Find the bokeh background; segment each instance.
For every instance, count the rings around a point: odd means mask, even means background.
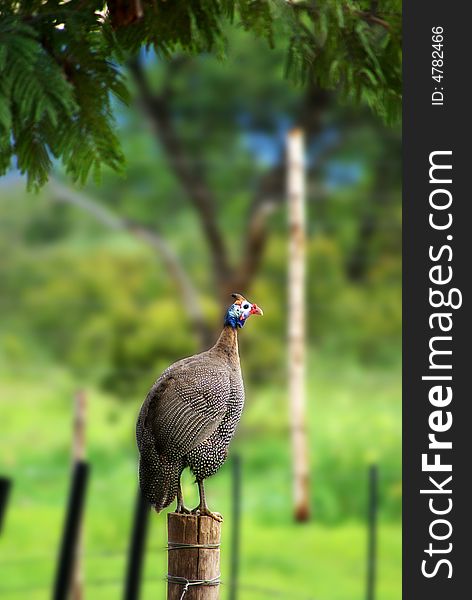
[[[342,104],[335,94],[295,86],[284,78],[281,54],[238,30],[231,32],[227,61],[208,56],[161,61],[144,52],[128,73],[133,99],[130,107],[116,105],[117,131],[128,159],[125,179],[107,171],[100,182],[73,189],[57,164],[53,179],[37,194],[25,192],[25,182],[13,171],[0,182],[1,396],[0,474],[13,478],[13,488],[0,541],[0,597],[38,600],[49,597],[64,516],[69,483],[74,398],[80,389],[87,397],[87,455],[92,467],[83,541],[85,590],[87,598],[116,599],[121,593],[137,483],[134,426],[139,407],[152,382],[170,362],[197,351],[203,339],[212,339],[219,329],[227,291],[241,291],[264,308],[265,318],[249,322],[240,335],[240,350],[247,395],[245,413],[230,451],[242,459],[241,600],[275,599],[357,600],[365,597],[367,538],[367,469],[377,463],[380,477],[377,600],[397,600],[401,594],[401,409],[400,392],[401,264],[400,133],[363,109]],[[305,131],[307,155],[308,374],[307,389],[311,476],[311,520],[306,523],[294,523],[287,376],[287,222],[284,180],[284,147],[287,130],[301,123]],[[165,516],[152,516],[144,576],[143,599],[165,597]],[[222,579],[228,578],[231,519],[231,460],[206,484],[210,507],[224,514]],[[227,277],[216,273],[217,254],[208,228],[195,206],[197,192],[213,202],[212,224],[227,249]],[[152,101],[158,102],[167,120],[158,130],[152,116]],[[189,505],[197,504],[197,492],[187,475],[184,490]],[[245,267],[244,289],[229,289]],[[190,288],[182,295],[182,273]]]

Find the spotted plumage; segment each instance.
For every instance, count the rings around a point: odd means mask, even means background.
[[[263,314],[259,307],[238,294],[233,294],[235,300],[226,313],[223,330],[214,346],[207,351],[176,362],[166,369],[153,385],[141,408],[136,429],[137,443],[140,454],[139,469],[140,486],[144,495],[158,512],[166,507],[177,497],[177,511],[185,512],[180,485],[180,477],[184,468],[189,467],[195,476],[200,492],[200,504],[194,512],[219,517],[209,511],[206,505],[203,480],[216,473],[225,461],[229,445],[241,416],[244,403],[244,389],[239,359],[237,331],[251,314]]]

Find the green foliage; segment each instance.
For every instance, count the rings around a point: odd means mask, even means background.
[[[17,343],[9,336],[8,351],[15,355],[32,347],[122,398],[145,392],[149,382],[169,363],[195,351],[196,345],[177,291],[157,255],[127,233],[112,233],[78,208],[49,201],[49,188],[33,198],[5,185],[4,199],[0,205],[0,281],[9,303],[4,310],[4,327],[11,323],[25,333]],[[332,151],[328,147],[309,177],[308,198],[308,329],[310,342],[330,354],[345,354],[364,364],[391,364],[400,340],[400,174],[398,133],[384,128],[366,111],[353,113],[326,106],[322,130],[334,130],[343,141]],[[300,89],[286,84],[280,77],[280,51],[263,53],[264,43],[239,32],[231,37],[232,53],[225,64],[207,56],[185,61],[169,76],[169,65],[161,60],[148,68],[153,86],[168,77],[177,132],[206,175],[218,201],[218,221],[235,265],[240,257],[247,224],[246,216],[257,184],[256,177],[269,169],[246,140],[261,135],[271,149],[281,153],[283,141],[273,132],[293,118],[304,96]],[[139,111],[120,108],[118,133],[128,158],[126,182],[107,172],[100,188],[87,187],[90,197],[124,219],[156,229],[172,248],[199,292],[209,324],[217,330],[221,321],[221,309],[217,308],[208,253],[196,216],[146,126]],[[261,269],[248,295],[262,305],[266,314],[262,322],[246,327],[242,337],[242,358],[248,379],[260,385],[284,380],[286,320],[286,217],[281,207],[271,218],[268,245]],[[332,163],[357,167],[356,180],[327,191],[325,169]],[[348,265],[354,255],[365,263],[362,281],[350,279]],[[362,243],[362,224],[365,219],[373,220],[373,232],[367,244]],[[312,141],[319,145],[323,132]]]
[[[44,236],[31,236],[29,225],[25,228],[26,242],[31,249],[12,257],[7,264],[0,264],[0,273],[6,298],[16,300],[2,307],[6,321],[3,327],[5,358],[15,361],[29,348],[40,348],[42,355],[69,368],[76,374],[123,399],[144,394],[151,381],[172,362],[196,352],[197,346],[179,303],[171,298],[175,293],[162,276],[155,274],[159,264],[152,255],[136,247],[130,252],[114,251],[94,245],[77,253],[66,239],[54,238],[49,232],[51,224],[43,218],[46,227]],[[398,261],[386,260],[383,267],[377,266],[366,286],[347,284],[341,255],[333,242],[319,236],[310,243],[308,268],[310,273],[308,330],[311,337],[326,355],[343,356],[362,365],[394,365],[400,347],[401,311]],[[261,278],[250,294],[264,307],[265,318],[248,324],[241,335],[242,361],[247,381],[258,386],[285,381],[287,315],[283,291],[283,269],[279,257],[285,250],[285,239],[273,237],[265,267],[268,275]],[[216,336],[222,315],[212,310]],[[26,356],[20,361],[27,363],[33,358]],[[57,225],[63,226],[62,216]]]
[[[365,103],[389,123],[399,121],[401,108],[401,30],[400,7],[391,2],[380,3],[375,15],[369,12],[369,3],[340,0],[329,0],[294,14],[297,22],[296,33],[292,36],[288,50],[287,71],[301,81],[314,80],[321,88],[336,89],[343,100],[352,104]],[[384,10],[388,16],[383,16]]]
[[[45,184],[53,159],[61,159],[73,180],[84,182],[92,171],[97,178],[102,164],[118,171],[123,166],[123,158],[118,141],[114,133],[109,92],[125,101],[127,93],[118,69],[110,60],[110,49],[102,33],[102,27],[95,14],[76,10],[74,1],[64,5],[58,2],[39,2],[11,3],[3,2],[0,29],[0,174],[6,173],[10,165],[11,157],[15,154],[18,170],[28,175],[28,187],[37,187]]]
[[[286,47],[286,71],[297,82],[315,81],[321,87],[337,90],[346,103],[366,103],[388,122],[399,118],[401,81],[400,3],[396,0],[381,0],[372,14],[369,2],[346,0],[300,1],[270,0],[181,0],[177,2],[143,0],[144,17],[137,19],[103,13],[103,3],[96,0],[84,3],[75,0],[65,3],[58,0],[17,2],[5,0],[0,5],[0,174],[7,171],[14,155],[21,173],[28,173],[28,186],[39,187],[46,182],[53,160],[61,159],[72,179],[83,183],[91,171],[97,178],[102,165],[118,171],[123,168],[123,156],[114,131],[110,94],[126,101],[127,94],[119,66],[143,46],[154,49],[158,56],[168,57],[178,52],[196,54],[210,52],[223,57],[226,48],[229,23],[268,41],[269,45]]]

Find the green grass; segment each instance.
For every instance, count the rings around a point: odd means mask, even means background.
[[[399,519],[400,477],[400,412],[399,379],[397,371],[364,370],[339,360],[323,361],[314,355],[309,384],[309,416],[312,462],[313,518],[309,524],[295,525],[291,516],[290,450],[285,389],[269,388],[249,390],[243,421],[230,452],[238,452],[243,459],[240,600],[261,600],[273,598],[328,600],[360,600],[365,597],[366,531],[364,521],[366,501],[366,465],[373,460],[379,461],[382,476],[377,600],[398,600],[401,596],[401,531]],[[66,504],[70,463],[71,403],[77,383],[64,371],[47,368],[37,374],[1,373],[0,381],[2,404],[1,472],[14,478],[14,489],[0,541],[0,595],[4,600],[22,598],[37,600],[49,598]],[[87,449],[92,471],[87,501],[84,537],[84,564],[87,598],[103,600],[120,598],[136,487],[136,453],[134,443],[134,423],[141,399],[120,403],[91,387],[87,389],[88,403]],[[165,515],[153,515],[145,572],[144,600],[165,598]],[[228,582],[229,544],[231,528],[231,461],[206,485],[210,507],[225,514],[222,547],[222,580]],[[197,494],[189,474],[183,479],[187,505],[196,505]],[[222,585],[222,599],[226,596],[228,586]]]
[[[356,522],[333,527],[312,524],[295,526],[290,524],[276,526],[260,525],[252,515],[244,515],[242,530],[242,554],[240,580],[241,599],[260,600],[278,596],[289,599],[361,600],[364,596],[366,535],[364,527]],[[36,600],[49,598],[54,569],[54,561],[62,519],[61,507],[23,507],[11,510],[2,546],[1,569],[3,573],[1,582],[2,598],[30,598]],[[125,564],[126,535],[130,528],[129,517],[124,506],[106,510],[91,509],[89,502],[85,538],[85,574],[87,597],[105,599],[116,598],[122,586]],[[400,534],[398,525],[384,525],[379,528],[379,548],[378,599],[383,600],[400,599]],[[153,517],[145,573],[144,598],[164,598],[165,585],[161,579],[166,570],[164,516]],[[228,517],[225,522],[222,549],[222,580],[228,582],[228,541],[232,522]],[[27,547],[27,553],[20,550]],[[228,588],[223,584],[222,591]]]

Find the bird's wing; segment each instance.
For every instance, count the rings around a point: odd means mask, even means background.
[[[213,365],[202,364],[197,361],[191,361],[186,364],[180,364],[166,371],[150,392],[148,408],[144,422],[144,426],[151,431],[158,452],[163,453],[171,449],[183,456],[209,437],[221,423],[226,413],[231,390],[229,373],[226,369]]]

